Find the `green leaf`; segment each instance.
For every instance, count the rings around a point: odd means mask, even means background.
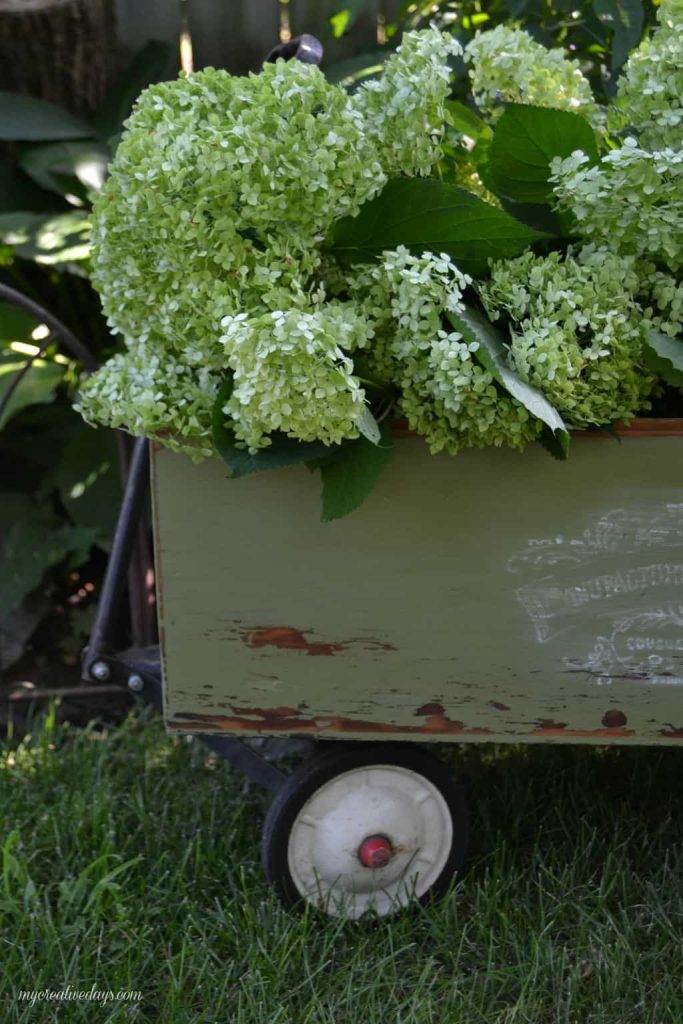
[[[64,196],[70,194],[75,195],[82,200],[87,200],[88,190],[99,191],[104,181],[110,156],[108,151],[96,142],[90,141],[73,141],[50,143],[24,149],[19,158],[19,165],[39,186]]]
[[[450,99],[445,102],[448,122],[461,134],[466,135],[476,141],[490,133],[490,129],[479,115],[459,100]]]
[[[545,424],[538,440],[541,445],[554,458],[560,461],[567,460],[571,437],[567,431],[559,431],[556,433]]]
[[[3,244],[12,246],[20,257],[45,265],[51,265],[88,259],[90,252],[90,217],[86,211],[74,211],[53,216],[47,216],[27,211],[20,211],[13,213],[0,214],[0,240]]]
[[[0,164],[0,213],[21,210],[48,212],[54,214],[66,205],[63,200],[57,200],[55,195],[40,188],[13,164],[4,159]]]
[[[644,11],[641,0],[593,0],[593,10],[600,23],[613,30],[611,53],[611,71],[617,71],[625,61],[631,50],[635,48],[640,41],[644,24]]]
[[[674,387],[683,388],[683,340],[671,338],[652,328],[648,328],[645,332],[643,353],[646,365],[652,372],[656,374],[666,383]]]
[[[503,209],[518,220],[527,225],[545,233],[560,238],[567,238],[575,234],[575,227],[573,219],[569,213],[555,211],[548,205],[532,203],[517,203],[502,196],[501,201]]]
[[[493,326],[483,314],[476,310],[467,309],[458,314],[448,312],[446,315],[453,326],[462,336],[467,343],[477,342],[479,347],[474,353],[475,357],[502,387],[534,416],[547,425],[552,432],[567,432],[565,424],[557,411],[537,389],[520,379],[509,367],[507,361],[507,351],[502,334]]]
[[[370,409],[366,406],[363,410],[358,423],[358,428],[362,436],[375,445],[380,444],[381,434],[380,428]]]
[[[176,76],[177,72],[177,60],[175,48],[165,41],[151,40],[135,55],[107,93],[94,118],[93,126],[98,137],[106,143],[120,132],[123,121],[128,117],[139,94],[150,84]]]
[[[0,91],[0,139],[8,141],[41,141],[92,137],[94,129],[85,122],[73,116],[61,107],[33,97],[12,92]]]
[[[419,256],[426,250],[436,253],[447,253],[461,270],[476,277],[488,273],[488,259],[499,259],[519,255],[533,242],[547,236],[520,223],[503,211],[489,205],[464,189],[432,179],[391,179],[378,197],[364,205],[357,216],[344,218],[336,223],[328,248],[343,263],[370,262],[384,251],[403,245]]]
[[[347,0],[342,7],[329,16],[328,20],[332,28],[332,32],[335,39],[341,38],[346,32],[350,30],[367,3],[367,0]]]
[[[113,432],[104,428],[94,429],[84,425],[62,451],[52,473],[52,479],[60,494],[61,499],[72,521],[78,525],[95,529],[99,540],[108,541],[116,524],[121,498],[121,485],[115,437]]]
[[[0,417],[0,430],[4,427],[9,420],[25,407],[37,404],[49,403],[54,399],[56,389],[63,379],[64,368],[56,363],[36,360],[21,379]],[[26,360],[18,358],[14,353],[0,356],[0,396],[25,366]]]
[[[38,321],[32,316],[7,301],[0,301],[0,342],[7,343],[15,341],[33,343],[31,336],[33,331],[38,325]]]
[[[497,194],[520,203],[549,203],[553,195],[549,181],[551,160],[556,157],[566,158],[578,149],[586,153],[591,163],[596,163],[598,159],[597,138],[589,123],[580,115],[566,111],[509,103],[497,122],[488,156],[489,183]]]
[[[237,478],[257,471],[281,468],[291,465],[303,463],[327,455],[336,450],[336,446],[330,446],[320,442],[302,442],[278,432],[271,435],[271,445],[255,454],[251,454],[244,448],[238,447],[234,433],[226,424],[226,416],[223,412],[223,408],[231,396],[233,388],[233,381],[230,377],[220,388],[212,409],[212,422],[213,440],[217,451],[230,470],[230,478]]]
[[[324,460],[320,466],[322,485],[322,521],[327,522],[347,515],[360,506],[371,492],[390,457],[392,449],[392,440],[390,427],[386,423],[381,426],[381,443],[377,445],[363,438],[344,443],[336,454]]]
[[[0,615],[6,614],[19,605],[25,596],[39,585],[47,570],[62,561],[70,554],[78,554],[81,561],[86,557],[94,538],[94,530],[64,525],[55,529],[54,521],[35,509],[33,517],[15,522],[0,544]]]

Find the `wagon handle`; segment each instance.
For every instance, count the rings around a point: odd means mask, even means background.
[[[319,65],[323,57],[323,47],[321,43],[316,37],[305,33],[286,42],[280,43],[271,50],[265,59],[265,63],[273,63],[279,58],[284,58],[285,60],[296,59],[304,63]]]

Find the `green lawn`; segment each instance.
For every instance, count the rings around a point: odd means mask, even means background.
[[[279,908],[264,882],[259,862],[259,828],[268,797],[193,741],[168,739],[158,719],[146,714],[108,732],[54,726],[50,718],[26,742],[3,747],[0,792],[3,861],[0,900],[2,1022],[138,1021],[273,1024],[368,1024],[609,1022],[613,1024],[679,1024],[683,1019],[683,835],[681,754],[675,750],[604,750],[553,747],[497,751],[481,746],[448,751],[472,781],[473,838],[468,871],[443,903],[389,920],[343,923],[308,914],[298,918]],[[92,988],[142,990],[139,1005],[80,1003],[28,1005],[17,1000],[18,989]]]

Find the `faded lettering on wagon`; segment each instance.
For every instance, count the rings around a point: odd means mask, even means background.
[[[527,578],[514,593],[532,622],[537,642],[557,648],[559,664],[567,671],[590,675],[598,684],[609,685],[615,679],[627,679],[652,685],[683,685],[683,602],[681,598],[683,562],[662,560],[642,562],[642,556],[656,551],[677,553],[683,544],[683,504],[663,504],[611,510],[597,517],[577,536],[561,534],[529,540],[523,550],[508,559],[508,572]]]

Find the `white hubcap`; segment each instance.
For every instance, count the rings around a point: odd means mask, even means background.
[[[288,847],[288,863],[290,874],[299,893],[334,917],[342,914],[356,919],[369,909],[383,915],[423,895],[440,876],[451,850],[453,829],[451,816],[444,798],[436,786],[419,773],[395,765],[370,765],[340,774],[319,788],[302,807],[292,826]],[[375,836],[387,837],[391,844],[393,854],[385,866],[375,869],[364,867],[357,854],[365,839]]]

